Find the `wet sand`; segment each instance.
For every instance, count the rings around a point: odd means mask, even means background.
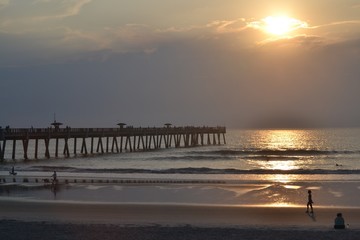
[[[336,230],[332,228],[334,218],[336,214],[336,209],[328,208],[321,208],[316,210],[314,216],[306,214],[303,208],[285,207],[272,207],[212,206],[148,204],[117,204],[61,202],[31,201],[20,201],[0,200],[0,230],[5,239],[314,239],[356,239],[360,233],[360,209],[354,208],[341,210],[350,228],[343,230]]]
[[[201,184],[197,185],[187,184],[165,184],[161,185],[147,184],[133,184],[129,185],[109,184],[71,184],[62,186],[55,195],[48,187],[3,184],[0,199],[0,229],[5,239],[171,239],[314,239],[356,239],[360,234],[360,208],[356,206],[358,199],[359,182],[346,183],[334,182],[299,182],[297,183],[249,184],[232,185],[228,184]],[[316,202],[314,215],[305,214],[305,204],[300,204],[306,197],[306,189],[314,189]],[[345,230],[333,230],[333,223],[337,212],[341,212],[350,227]],[[346,203],[347,207],[339,204]]]
[[[332,227],[333,221],[339,209],[335,208],[321,208],[315,209],[314,215],[305,214],[305,208],[295,207],[239,206],[203,205],[150,204],[131,204],[97,203],[61,202],[52,201],[0,200],[0,218],[27,221],[42,221],[84,223],[136,224],[144,225],[151,224],[171,225],[172,226],[188,224],[196,226],[215,226],[219,227],[228,226],[265,226],[321,228],[328,229]],[[360,228],[360,209],[356,208],[342,208],[341,211],[352,229]]]

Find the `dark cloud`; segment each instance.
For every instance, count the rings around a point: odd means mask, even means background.
[[[300,36],[295,38],[270,42],[258,46],[240,45],[251,42],[253,36],[248,34],[251,28],[240,33],[228,31],[211,38],[207,37],[201,38],[190,37],[178,39],[174,37],[158,43],[152,51],[147,52],[140,49],[121,53],[110,49],[77,53],[73,52],[64,54],[46,53],[46,49],[35,48],[31,51],[0,50],[9,60],[2,58],[2,65],[0,69],[0,82],[2,109],[0,117],[0,125],[12,125],[20,127],[37,126],[47,126],[53,119],[54,111],[60,121],[72,126],[114,126],[118,122],[144,126],[161,125],[166,122],[177,124],[211,125],[222,124],[232,127],[300,127],[357,126],[360,122],[360,113],[355,109],[360,101],[358,92],[360,71],[358,67],[359,59],[359,39],[331,44],[316,36]],[[10,36],[7,41],[11,42]]]

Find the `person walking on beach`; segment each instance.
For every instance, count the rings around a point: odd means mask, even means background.
[[[55,184],[57,183],[57,174],[55,170],[52,176],[53,180],[52,178],[52,183]]]
[[[345,229],[345,221],[343,217],[342,218],[342,213],[338,213],[336,219],[335,217],[335,222],[334,229]]]
[[[311,192],[311,190],[308,190],[308,196],[307,209],[306,213],[309,213],[309,206],[311,209],[310,213],[313,213],[313,208],[312,204],[313,204]]]
[[[15,176],[17,174],[14,169],[14,166],[12,166],[12,168],[10,172],[9,171],[10,175],[14,175]]]

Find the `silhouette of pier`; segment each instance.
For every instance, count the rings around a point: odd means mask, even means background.
[[[10,144],[12,148],[11,153],[11,159],[15,160],[16,156],[18,156],[17,151],[21,151],[25,160],[30,158],[30,151],[36,160],[39,156],[39,148],[43,149],[45,158],[60,157],[61,151],[63,156],[68,157],[79,154],[86,155],[95,154],[133,152],[155,150],[163,148],[170,148],[191,147],[207,145],[211,145],[226,144],[225,135],[226,131],[226,127],[195,127],[191,126],[183,127],[172,127],[171,124],[166,124],[165,127],[148,127],[144,128],[140,127],[135,128],[130,126],[125,127],[125,124],[118,124],[119,128],[60,128],[61,124],[54,121],[53,127],[47,128],[0,128],[0,160],[6,160],[9,152],[5,149]],[[22,147],[17,146],[19,141],[22,143]]]

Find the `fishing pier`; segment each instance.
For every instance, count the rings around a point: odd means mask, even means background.
[[[55,121],[50,128],[0,128],[0,160],[22,158],[26,160],[31,158],[36,159],[40,158],[63,157],[70,157],[79,154],[85,155],[94,154],[114,153],[148,151],[169,148],[193,147],[207,145],[213,145],[226,144],[225,134],[226,132],[226,127],[195,127],[191,126],[183,127],[174,127],[167,123],[164,127],[131,127],[120,123],[118,128],[60,128],[60,124]]]

